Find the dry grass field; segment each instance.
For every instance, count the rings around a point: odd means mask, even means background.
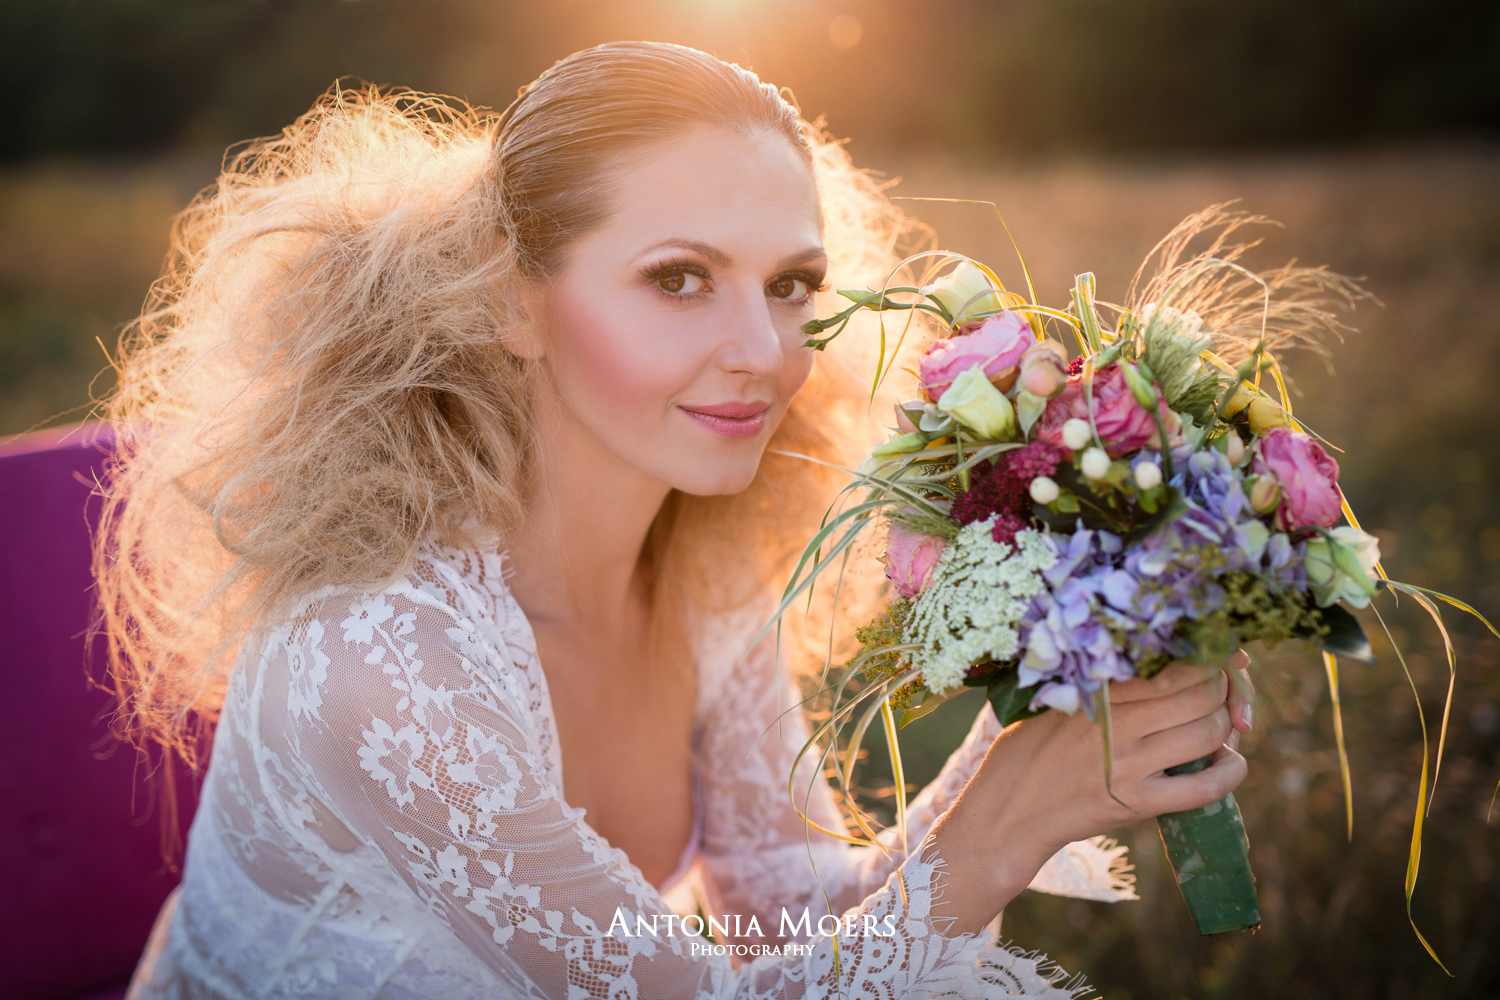
[[[1141,256],[1181,217],[1211,203],[1240,199],[1244,208],[1279,220],[1253,258],[1267,267],[1294,258],[1362,277],[1374,297],[1348,319],[1360,331],[1334,350],[1334,375],[1315,357],[1292,358],[1299,416],[1343,448],[1344,487],[1367,528],[1378,531],[1391,575],[1463,596],[1500,621],[1500,148],[1419,147],[1352,153],[1205,161],[1065,163],[1023,168],[895,158],[867,164],[904,177],[893,194],[988,199],[998,202],[1031,264],[1045,303],[1062,306],[1076,270],[1095,270],[1102,298],[1119,300]],[[1500,643],[1453,615],[1459,672],[1445,760],[1430,819],[1413,915],[1454,975],[1450,979],[1424,954],[1406,922],[1401,886],[1422,757],[1421,731],[1412,692],[1387,641],[1375,636],[1378,665],[1343,667],[1344,712],[1354,778],[1355,836],[1347,843],[1326,683],[1317,660],[1299,649],[1257,650],[1258,730],[1245,742],[1252,775],[1239,796],[1251,837],[1265,923],[1258,933],[1199,940],[1189,924],[1150,823],[1119,833],[1133,848],[1142,901],[1109,906],[1026,894],[1005,913],[1005,935],[1086,974],[1108,1000],[1175,998],[1492,997],[1500,994],[1500,817],[1486,814],[1500,771]],[[138,306],[165,250],[166,220],[211,173],[213,163],[160,161],[141,165],[51,165],[0,173],[0,435],[83,416],[91,394],[107,388],[103,351]],[[1006,279],[1021,279],[1002,229],[983,206],[911,204],[947,246],[993,261]],[[1433,627],[1407,603],[1386,614],[1404,648],[1430,731],[1436,732],[1449,674]],[[940,763],[946,736],[977,704],[955,704],[907,729],[909,762],[919,781]]]

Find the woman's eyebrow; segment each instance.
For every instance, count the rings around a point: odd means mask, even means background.
[[[825,249],[820,246],[813,246],[783,259],[778,266],[783,267],[793,267],[801,265],[826,262],[827,256]]]
[[[668,247],[688,250],[705,258],[717,266],[724,268],[730,268],[733,262],[730,256],[712,245],[701,241],[682,238],[671,238],[657,243],[645,249],[641,254],[648,254]],[[784,258],[778,263],[778,267],[784,268],[802,265],[826,262],[827,256],[825,249],[820,246],[812,246]]]
[[[645,249],[642,253],[646,254],[668,247],[673,247],[688,250],[698,254],[720,267],[727,268],[732,265],[732,259],[722,251],[710,244],[694,240],[678,238],[672,238],[660,242]]]

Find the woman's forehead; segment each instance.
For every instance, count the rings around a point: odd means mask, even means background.
[[[704,129],[639,149],[611,171],[612,213],[597,235],[613,241],[626,241],[639,251],[673,242],[697,242],[733,257],[733,245],[781,257],[821,247],[821,219],[812,168],[803,154],[783,137],[766,132],[745,135],[728,130]]]

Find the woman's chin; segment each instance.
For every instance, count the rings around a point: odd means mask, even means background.
[[[753,461],[726,461],[722,458],[683,463],[668,480],[673,488],[683,493],[700,496],[726,495],[741,492],[753,482],[759,466],[759,451],[755,452]]]

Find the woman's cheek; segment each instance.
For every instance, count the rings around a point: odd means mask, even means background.
[[[804,385],[810,376],[815,360],[815,353],[812,349],[801,346],[806,338],[798,329],[797,336],[784,347],[784,364],[777,377],[778,394],[783,402],[789,404],[792,398]]]
[[[560,315],[567,356],[564,368],[568,384],[559,388],[572,405],[608,419],[632,424],[662,417],[667,401],[677,389],[677,369],[684,359],[669,347],[672,339],[660,325],[622,324],[619,312],[611,315],[608,309],[592,310],[571,309]]]

